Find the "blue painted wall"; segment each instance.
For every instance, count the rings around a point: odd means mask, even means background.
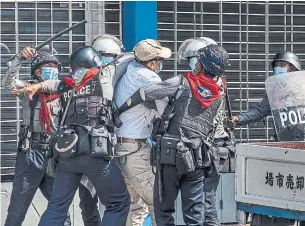
[[[153,39],[157,39],[157,1],[123,1],[122,4],[122,39],[126,51],[132,51],[135,44],[144,39],[149,38]]]

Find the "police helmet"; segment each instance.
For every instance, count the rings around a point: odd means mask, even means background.
[[[58,67],[58,69],[59,73],[61,69],[61,65],[58,59],[52,54],[48,52],[37,51],[37,52],[36,56],[32,59],[31,66],[31,76],[34,78],[36,78],[35,71],[37,69],[41,66],[45,64],[52,63],[56,64]]]
[[[281,52],[276,54],[271,64],[273,69],[275,65],[275,62],[280,61],[282,61],[287,62],[291,64],[295,67],[297,71],[300,71],[301,69],[301,63],[299,57],[295,54],[293,52],[285,51],[286,52]]]
[[[78,67],[88,68],[89,69],[94,67],[98,67],[103,64],[102,63],[101,59],[99,56],[98,52],[91,46],[82,46],[75,50],[71,55],[69,61],[70,66],[72,70]]]
[[[217,45],[217,44],[213,39],[205,37],[202,37],[198,38],[194,37],[186,40],[181,44],[178,50],[177,56],[177,60],[179,64],[184,64],[188,63],[188,59],[192,57],[198,57],[198,50],[207,46],[208,45],[213,44]]]
[[[124,52],[124,47],[122,43],[119,39],[112,35],[106,34],[102,34],[104,35],[98,35],[93,38],[90,42],[90,44],[94,49],[100,53],[112,54],[117,56]]]
[[[198,50],[199,57],[198,58],[204,69],[205,69],[206,73],[213,77],[220,76],[224,73],[226,69],[229,65],[229,56],[226,50],[221,46],[213,44],[210,44],[205,47]]]

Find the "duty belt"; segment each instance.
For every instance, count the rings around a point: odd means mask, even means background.
[[[135,139],[129,138],[117,137],[117,142],[120,143],[140,143],[138,142],[146,143],[147,141],[147,139]]]
[[[38,142],[45,143],[49,140],[50,136],[45,133],[33,132],[31,134],[31,140],[40,141]]]
[[[33,140],[31,143],[31,149],[37,150],[39,151],[46,152],[48,150],[49,146],[49,144],[43,144]]]

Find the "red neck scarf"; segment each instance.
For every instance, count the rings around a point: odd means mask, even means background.
[[[65,83],[71,87],[74,88],[75,86],[75,81],[78,75],[79,72],[80,74],[83,70],[87,70],[87,72],[83,79],[81,83],[76,89],[77,92],[89,82],[87,81],[89,81],[96,76],[100,69],[98,68],[92,68],[88,70],[89,69],[79,68],[75,68],[68,76],[64,78]]]
[[[59,97],[59,94],[51,94],[48,96],[47,97],[44,93],[38,92],[39,98],[40,96],[41,102],[42,102],[40,111],[39,115],[40,121],[42,126],[48,134],[51,134],[51,120],[50,111],[47,105],[47,103],[56,99]]]
[[[210,106],[216,99],[220,98],[221,94],[219,85],[212,79],[208,77],[203,74],[196,75],[191,72],[189,72],[184,75],[187,79],[190,85],[193,94],[196,98],[202,105],[202,108],[206,108]]]

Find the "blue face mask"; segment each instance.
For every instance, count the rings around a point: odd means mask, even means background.
[[[191,69],[194,74],[196,69],[196,68],[198,61],[199,60],[195,57],[194,57],[190,59],[189,62],[189,66]]]
[[[274,75],[276,75],[284,73],[288,73],[288,68],[284,67],[274,67]]]
[[[104,66],[114,61],[115,58],[110,56],[101,56],[102,64]]]
[[[42,71],[41,76],[42,80],[57,80],[58,78],[58,69],[51,67],[42,67]]]
[[[156,69],[155,72],[156,73],[158,74],[158,72],[159,74],[163,67],[163,62],[161,62],[159,68],[160,69]]]

